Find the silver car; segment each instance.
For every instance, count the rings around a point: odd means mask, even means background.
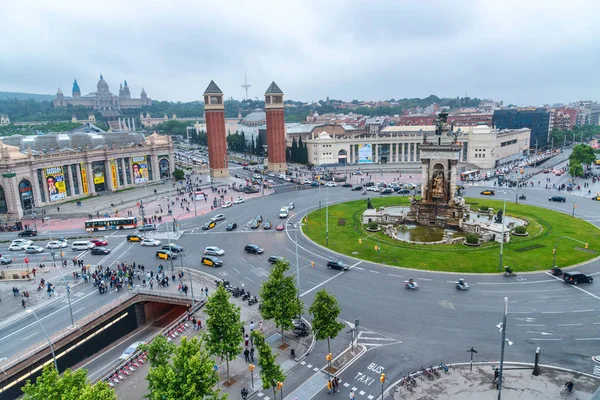
[[[210,246],[205,248],[204,253],[206,255],[219,256],[223,256],[225,253],[225,251],[215,246]]]

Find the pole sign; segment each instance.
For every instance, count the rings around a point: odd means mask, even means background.
[[[25,257],[24,260],[24,261],[27,265],[29,262],[29,257]]]

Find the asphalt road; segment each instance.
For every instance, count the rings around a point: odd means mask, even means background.
[[[334,255],[298,234],[299,288],[307,308],[316,291],[323,287],[337,296],[342,308],[341,318],[346,321],[360,320],[360,340],[369,350],[343,374],[342,381],[349,385],[345,390],[354,387],[375,398],[382,388],[377,378],[374,383],[365,377],[378,377],[376,370],[384,371],[391,383],[401,375],[427,364],[468,361],[469,355],[466,351],[473,346],[478,352],[477,360],[499,360],[501,336],[496,326],[502,319],[504,296],[509,298],[507,333],[512,345],[506,347],[506,360],[533,362],[536,347],[541,346],[542,362],[594,373],[594,364],[590,357],[597,354],[600,303],[600,288],[598,284],[569,286],[543,272],[510,278],[480,275],[466,277],[472,288],[469,292],[457,291],[453,284],[458,275],[394,268]],[[267,260],[273,254],[284,256],[292,262],[291,274],[296,274],[296,230],[288,223],[284,232],[249,228],[250,221],[259,213],[276,225],[280,207],[292,201],[297,205],[286,222],[295,222],[308,212],[325,204],[325,190],[330,203],[365,197],[345,187],[296,191],[278,191],[275,195],[251,199],[246,203],[180,222],[185,234],[176,242],[185,248],[186,258],[174,260],[174,264],[204,270],[256,294],[261,283],[266,279],[271,267]],[[574,200],[577,205],[575,215],[597,226],[600,224],[599,202],[565,193],[567,203],[548,202],[548,197],[558,193],[536,187],[518,190],[527,196],[525,203],[571,214]],[[113,254],[102,263],[106,265],[119,259],[156,267],[155,248],[146,248],[125,242],[125,234],[114,233],[109,239]],[[306,366],[324,367],[325,343],[319,343],[304,364],[298,364],[291,372],[286,388],[289,394],[297,385],[301,390],[318,373]],[[11,354],[23,346],[24,332],[33,334],[31,319],[24,319],[18,324],[0,329],[0,343],[0,355]],[[43,323],[50,332],[69,325],[69,315],[63,303],[43,308]],[[78,305],[89,312],[115,297],[114,293],[100,296],[91,288],[82,288]],[[202,251],[207,246],[217,246],[225,250],[223,267],[216,269],[199,265]],[[351,271],[343,272],[326,269],[325,262],[334,256],[352,265]],[[199,228],[216,212],[226,214],[226,219],[209,232]],[[515,189],[496,188],[495,200],[515,201]],[[245,254],[242,248],[250,242],[266,249],[263,255]],[[344,332],[333,343],[336,352],[349,345],[349,335]],[[404,289],[403,282],[409,278],[415,278],[421,286],[417,292]],[[477,197],[484,187],[495,188],[487,186],[466,187],[466,197]],[[600,261],[579,268],[584,272],[597,274]],[[226,233],[225,228],[230,221],[239,224],[236,231]],[[552,176],[550,180],[558,182],[565,177]],[[317,399],[327,395],[316,389]]]

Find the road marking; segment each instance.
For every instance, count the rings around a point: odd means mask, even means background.
[[[32,334],[22,339],[22,341],[24,341],[36,335],[37,335],[37,331]]]
[[[561,327],[562,326],[581,326],[584,324],[582,323],[573,323],[569,324],[558,324],[557,326]]]
[[[591,309],[587,309],[589,310],[578,310],[572,311],[575,313],[588,312],[592,312],[595,310]]]
[[[600,297],[583,289],[576,285],[570,285],[570,287],[581,291],[582,292],[598,300],[600,300]],[[562,279],[553,276],[547,272],[545,273],[549,275],[550,276],[552,276],[555,280],[562,281]]]
[[[560,341],[563,339],[553,338],[530,338],[530,340],[535,341]]]
[[[315,290],[321,286],[327,283],[345,273],[345,271],[340,271],[340,272],[317,285],[301,294],[300,295],[299,297],[302,297],[311,292]],[[359,261],[359,262],[349,267],[349,270],[356,268],[359,268],[356,266],[360,264],[364,261]]]
[[[566,289],[545,289],[541,290],[525,291],[482,291],[482,293],[530,293],[549,292],[554,292],[564,290],[569,290],[569,288],[564,288]]]
[[[451,301],[447,300],[439,300],[438,302],[442,308],[447,309],[455,310],[455,308],[452,303]]]
[[[253,283],[256,283],[254,281],[246,276],[245,277],[246,279]]]
[[[355,269],[363,271],[361,270],[364,270],[364,268],[360,267],[355,267]]]
[[[600,338],[577,338],[574,340],[581,341],[585,341],[600,340]]]
[[[419,278],[416,280],[428,281],[432,281],[432,279],[426,278]]]
[[[531,314],[531,312],[524,312],[526,311],[519,312],[509,311],[508,314]]]
[[[536,327],[541,327],[546,325],[544,324],[518,324],[518,326]]]
[[[381,273],[379,271],[371,270],[369,270],[369,272],[376,273]]]
[[[387,275],[391,276],[398,277],[402,278],[403,276],[402,275],[392,274],[391,273]]]
[[[565,312],[563,311],[549,311],[545,312],[542,312],[542,314],[561,314]]]
[[[83,307],[73,312],[74,314],[85,309],[85,307]]]
[[[235,268],[235,267],[233,268],[239,275],[240,271]]]
[[[533,334],[538,334],[544,336],[552,335],[552,333],[543,332],[527,331],[526,332],[526,333]]]

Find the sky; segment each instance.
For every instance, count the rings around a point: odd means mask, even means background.
[[[223,0],[219,1],[195,0],[95,0],[81,1],[59,0],[2,0],[0,16],[1,57],[0,68],[0,91],[54,94],[58,87],[69,96],[75,77],[83,93],[94,92],[101,72],[115,94],[120,83],[127,79],[133,97],[138,97],[143,86],[150,98],[157,100],[184,101],[200,100],[210,80],[214,80],[228,98],[244,99],[244,73],[250,85],[249,97],[262,99],[271,81],[275,81],[289,100],[316,101],[327,98],[345,100],[377,100],[424,97],[434,94],[441,97],[466,96],[493,99],[524,106],[600,99],[600,0],[440,0],[436,1],[420,0]]]

